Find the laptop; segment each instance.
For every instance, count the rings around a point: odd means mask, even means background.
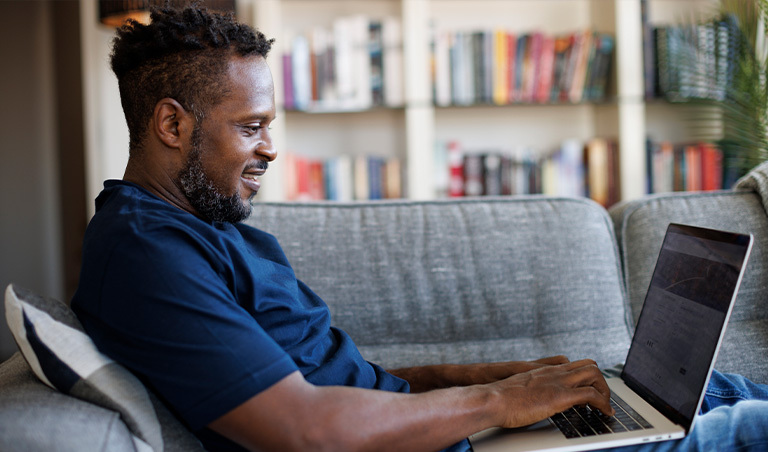
[[[577,407],[530,426],[516,429],[489,429],[469,437],[475,452],[512,451],[583,451],[682,438],[693,428],[725,330],[753,242],[753,236],[671,223],[666,232],[621,376],[607,379],[612,395],[612,402],[617,414],[612,418],[588,407]]]

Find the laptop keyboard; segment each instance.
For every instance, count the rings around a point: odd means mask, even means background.
[[[607,416],[588,406],[577,406],[549,418],[568,439],[574,438],[647,429],[653,426],[616,395],[612,395],[610,402],[616,413],[614,416]]]

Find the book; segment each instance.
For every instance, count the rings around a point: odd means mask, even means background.
[[[701,155],[699,147],[694,144],[691,144],[684,146],[683,151],[685,154],[685,166],[686,164],[685,178],[683,185],[686,191],[698,191],[702,188],[701,165]]]
[[[647,152],[649,153],[648,178],[653,183],[648,193],[660,193],[676,191],[707,191],[723,189],[725,185],[724,176],[729,170],[725,162],[722,151],[715,145],[707,142],[689,143],[673,143],[668,141],[656,142],[648,140]]]
[[[723,156],[721,150],[710,143],[700,143],[701,155],[702,190],[707,191],[719,190],[724,188],[723,183]]]
[[[509,87],[510,83],[509,70],[509,59],[510,54],[508,48],[509,40],[506,31],[498,29],[493,32],[494,45],[493,74],[493,102],[498,105],[508,104],[509,100]]]
[[[584,149],[584,158],[586,170],[587,194],[593,200],[607,208],[621,200],[620,187],[619,155],[617,142],[603,138],[593,138],[588,141]]]
[[[352,40],[352,49],[354,98],[349,108],[357,110],[370,108],[373,104],[372,73],[372,68],[370,52],[370,48],[368,44],[370,33],[369,25],[370,21],[366,15],[360,14],[349,17],[350,32],[350,36]]]
[[[281,57],[283,73],[284,107],[287,110],[292,110],[296,108],[294,100],[294,92],[292,66],[292,57],[290,52],[284,52]]]
[[[538,76],[543,35],[539,32],[535,32],[529,35],[524,53],[521,89],[522,91],[520,101],[527,103],[533,102],[535,97],[537,84],[539,80]]]
[[[382,21],[373,20],[368,23],[368,45],[370,61],[370,78],[371,104],[374,106],[381,106],[385,104],[384,83],[384,42]]]
[[[572,40],[570,36],[559,36],[555,38],[554,49],[554,56],[553,81],[550,94],[550,102],[561,102],[561,92],[565,92],[565,80],[568,64]]]
[[[390,158],[385,162],[384,175],[384,181],[383,185],[384,189],[384,198],[389,199],[403,198],[402,167],[400,159],[396,158]]]
[[[296,35],[293,40],[292,53],[292,69],[293,81],[292,85],[294,90],[293,96],[295,108],[299,110],[305,110],[310,107],[312,100],[312,81],[309,43],[307,39],[304,35]]]
[[[286,199],[305,201],[324,200],[345,201],[393,198],[400,198],[405,194],[402,172],[402,164],[399,158],[385,158],[365,155],[355,156],[341,155],[323,159],[308,157],[289,152],[283,154],[283,177]]]
[[[315,26],[300,34],[286,33],[290,48],[285,49],[282,60],[284,79],[284,101],[287,109],[322,111],[353,111],[366,109],[376,106],[399,107],[405,104],[402,29],[400,21],[398,17],[387,17],[380,19],[371,19],[363,14],[337,17],[330,27]]]
[[[671,101],[682,102],[691,99],[700,99],[721,101],[725,99],[727,88],[730,83],[734,68],[738,61],[736,56],[741,38],[738,31],[733,24],[732,18],[726,17],[694,23],[658,27],[654,30],[655,36],[655,75],[658,83],[657,94]]]
[[[507,64],[506,72],[508,77],[507,84],[507,103],[512,103],[515,101],[516,91],[515,83],[516,69],[517,35],[511,32],[507,33],[507,42],[506,46],[507,52],[506,60]]]
[[[644,86],[644,94],[646,99],[651,99],[655,98],[657,94],[656,67],[656,46],[654,40],[654,33],[653,28],[649,22],[649,10],[648,0],[640,0],[641,12],[641,19],[643,38],[643,64]]]
[[[307,191],[308,199],[313,200],[321,200],[326,199],[326,186],[324,178],[324,163],[319,160],[308,160],[307,163],[306,171],[308,179],[307,184]]]
[[[470,154],[463,157],[463,178],[464,196],[471,197],[484,195],[484,183],[485,181],[483,171],[483,156],[479,154]]]
[[[537,83],[536,92],[534,96],[535,101],[541,103],[546,103],[550,101],[553,82],[554,72],[555,46],[555,38],[550,36],[544,36],[542,40],[537,77],[538,85]]]
[[[483,168],[482,176],[483,178],[483,187],[482,194],[488,196],[498,196],[503,194],[502,187],[502,157],[497,153],[492,152],[481,156]]]
[[[383,199],[385,195],[385,162],[383,158],[372,156],[367,156],[368,186],[368,195],[367,199],[372,200],[376,200]]]
[[[525,70],[525,63],[529,37],[526,33],[522,35],[518,36],[517,43],[514,73],[514,102],[522,102],[524,97],[523,90],[523,82]]]
[[[333,22],[334,54],[334,68],[336,80],[336,93],[340,109],[350,108],[354,104],[355,92],[355,83],[353,75],[356,62],[354,58],[354,42],[352,34],[352,27],[351,20],[347,17],[339,17]]]
[[[451,197],[459,197],[464,196],[465,192],[464,185],[464,171],[463,154],[460,145],[457,141],[450,141],[447,146],[448,166],[450,171],[449,176],[448,195]]]
[[[473,82],[470,88],[472,92],[472,103],[482,103],[486,102],[486,71],[487,67],[486,62],[485,35],[485,31],[476,31],[471,33],[472,61],[470,68]]]
[[[384,104],[389,107],[398,107],[403,106],[405,102],[404,95],[404,78],[402,36],[402,28],[400,20],[395,17],[388,17],[382,20],[383,58],[383,62],[384,72],[383,76]]]
[[[438,32],[434,38],[433,53],[433,59],[434,63],[433,70],[433,80],[435,104],[439,106],[449,106],[453,101],[455,90],[451,90],[454,82],[452,78],[451,61],[452,34],[449,32]]]
[[[328,198],[344,202],[352,201],[354,197],[353,170],[353,162],[352,157],[345,155],[335,156],[332,160],[334,168],[334,174],[331,180],[334,186],[334,198]]]
[[[585,85],[590,59],[594,54],[594,49],[593,40],[594,36],[591,31],[582,32],[577,40],[578,43],[575,66],[573,68],[573,77],[569,89],[568,97],[571,102],[576,103],[581,102],[583,99]]]

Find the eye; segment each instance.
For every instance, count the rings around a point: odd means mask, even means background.
[[[244,130],[245,134],[250,136],[251,135],[257,134],[262,127],[261,123],[256,123],[258,124],[251,124],[242,126],[243,131]]]

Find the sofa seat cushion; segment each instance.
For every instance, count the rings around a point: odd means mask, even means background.
[[[571,359],[592,358],[605,367],[624,360],[629,342],[625,300],[616,245],[609,217],[603,208],[588,200],[538,197],[509,197],[422,202],[404,201],[356,203],[258,203],[247,223],[276,235],[298,276],[330,305],[334,324],[349,332],[367,359],[389,368],[443,362],[459,363],[539,358],[546,355],[567,354]]]
[[[69,307],[55,299],[41,297],[21,287],[9,285],[5,295],[6,318],[11,331],[25,360],[36,376],[51,388],[118,413],[130,432],[133,445],[138,452],[149,452],[203,450],[196,438],[182,426],[133,374],[98,351]]]
[[[17,353],[0,366],[0,450],[7,451],[115,452],[132,452],[136,450],[126,425],[122,422],[118,413],[64,394],[43,384],[33,373],[21,354]]]

